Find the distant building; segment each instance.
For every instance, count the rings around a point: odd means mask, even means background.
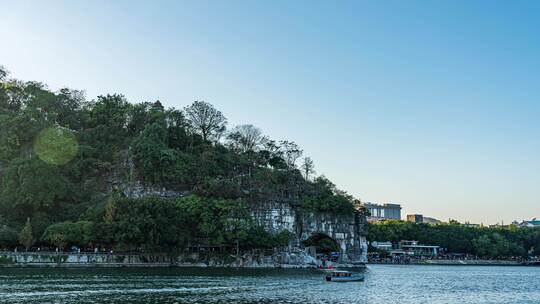
[[[437,256],[439,251],[439,246],[425,245],[421,245],[416,241],[410,241],[402,240],[399,244],[399,249],[397,250],[401,250],[405,255],[424,256]]]
[[[391,242],[388,241],[384,242],[373,241],[372,243],[371,241],[371,245],[374,249],[375,248],[382,250],[385,250],[389,252],[391,251],[393,247]]]
[[[407,221],[410,222],[418,223],[422,223],[424,222],[424,218],[423,215],[419,214],[411,214],[407,215]]]
[[[518,224],[521,227],[527,227],[531,228],[540,227],[540,220],[536,218],[531,219],[533,220],[527,221],[522,221],[522,223]]]
[[[422,245],[415,241],[402,240],[400,242],[393,244],[390,242],[377,242],[375,241],[371,243],[371,246],[380,250],[385,250],[392,256],[437,256],[440,250],[439,246],[426,245]]]
[[[442,223],[443,222],[439,220],[434,218],[428,217],[423,217],[423,222],[431,225],[437,225]]]
[[[407,220],[408,222],[419,223],[424,223],[432,225],[437,225],[442,223],[443,222],[439,220],[434,218],[424,216],[421,214],[411,214],[407,215]]]
[[[415,241],[402,240],[398,243],[394,243],[387,241],[374,241],[370,243],[371,247],[381,250],[385,250],[392,256],[437,256],[441,250],[439,246],[427,245],[422,245]]]
[[[370,202],[364,204],[365,208],[370,212],[370,216],[368,216],[368,221],[389,220],[401,220],[401,209],[402,209],[400,204],[392,203],[379,204]]]

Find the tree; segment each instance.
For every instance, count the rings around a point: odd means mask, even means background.
[[[229,142],[229,145],[233,150],[241,152],[256,151],[260,147],[263,142],[265,138],[262,133],[260,129],[250,124],[235,126],[228,135],[227,138]]]
[[[85,112],[84,134],[83,139],[91,144],[93,151],[103,167],[110,166],[113,162],[117,161],[117,157],[122,149],[125,149],[130,140],[128,128],[130,105],[123,95],[107,95],[105,96],[98,96],[98,100],[87,105]]]
[[[264,138],[262,145],[262,149],[259,153],[262,157],[266,165],[274,169],[286,169],[287,165],[284,159],[284,154],[279,145],[276,141],[268,139],[269,138]]]
[[[302,205],[302,209],[312,212],[330,212],[344,214],[351,214],[355,211],[354,201],[352,197],[344,192],[337,189],[335,185],[324,176],[320,176],[310,183],[311,187],[310,192],[303,196]]]
[[[244,239],[248,230],[251,226],[252,222],[249,213],[249,208],[242,200],[220,200],[200,197],[193,195],[178,199],[175,203],[181,212],[188,220],[186,229],[189,233],[192,240],[217,245],[234,242],[240,239]]]
[[[43,235],[42,240],[63,249],[68,245],[85,246],[89,245],[93,238],[93,223],[88,221],[81,221],[73,223],[68,221],[69,222],[57,223],[47,227]]]
[[[18,234],[16,230],[4,224],[0,228],[0,246],[5,247],[3,246],[8,246],[17,244],[19,237],[18,239]]]
[[[274,245],[277,247],[283,247],[288,246],[291,240],[294,236],[294,234],[288,230],[283,230],[273,237],[274,239]]]
[[[54,111],[58,106],[55,95],[48,91],[44,90],[43,85],[38,83],[22,83],[14,80],[7,82],[1,81],[0,86],[0,161],[8,161],[23,154],[31,154],[33,141],[35,137],[40,131],[54,123],[56,115]]]
[[[160,199],[156,197],[146,197],[141,199],[131,198],[113,198],[108,201],[105,212],[104,219],[105,224],[109,225],[115,245],[130,249],[139,248],[143,248],[151,250],[160,249],[171,249],[183,245],[185,236],[189,226],[185,224],[186,217],[172,200]]]
[[[193,141],[188,134],[187,129],[188,131],[189,124],[185,117],[183,112],[179,110],[174,109],[170,109],[165,112],[165,120],[167,127],[169,140],[169,146],[174,149],[183,150],[187,147],[190,140]]]
[[[526,251],[524,248],[506,238],[502,235],[496,232],[489,234],[485,234],[478,238],[473,240],[473,245],[475,250],[478,255],[482,256],[486,256],[492,258],[503,257],[516,256],[520,256],[525,255]]]
[[[282,140],[281,142],[280,140],[280,148],[282,151],[285,162],[286,163],[288,167],[292,169],[296,167],[296,162],[302,155],[303,151],[295,142]]]
[[[7,70],[2,66],[0,64],[0,81],[4,80],[4,78],[6,78],[8,74]]]
[[[226,129],[227,120],[221,112],[216,109],[209,103],[202,101],[195,101],[193,104],[185,108],[187,118],[197,133],[201,135],[204,141],[210,140],[214,140],[218,141],[221,135]]]
[[[156,184],[162,184],[173,181],[177,177],[174,171],[176,162],[176,151],[168,148],[168,136],[166,127],[162,124],[157,123],[153,123],[146,126],[141,134],[135,138],[132,145],[133,149],[133,155],[141,178],[148,182]]]
[[[37,137],[34,144],[34,151],[39,157],[42,160],[49,164],[59,165],[63,165],[72,160],[76,155],[78,151],[78,144],[75,135],[67,128],[56,127],[54,128],[48,128],[42,131]]]
[[[24,246],[26,250],[27,251],[34,244],[35,240],[33,236],[31,222],[30,223],[30,218],[27,218],[27,221],[25,225],[21,231],[19,235],[19,240],[20,244]]]
[[[2,182],[2,188],[0,194],[0,201],[4,214],[9,216],[13,220],[18,220],[23,222],[25,218],[32,217],[38,212],[46,212],[47,214],[56,215],[68,204],[61,204],[74,201],[69,183],[66,178],[62,175],[61,170],[56,166],[48,164],[36,158],[30,159],[19,159],[13,160],[5,170]]]
[[[305,157],[301,166],[302,173],[304,174],[304,178],[307,180],[309,180],[310,175],[315,173],[313,160],[309,157]]]
[[[437,225],[431,225],[423,223],[415,223],[393,220],[374,223],[370,223],[369,228],[368,241],[388,241],[397,242],[401,240],[415,240],[424,245],[436,245],[447,249],[448,253],[467,253],[489,258],[502,258],[514,256],[523,256],[527,254],[527,250],[533,249],[540,244],[540,239],[536,238],[540,235],[540,230],[514,227],[504,228],[468,227],[457,223],[445,223]]]
[[[242,248],[269,247],[287,244],[287,234],[272,236],[262,227],[256,225],[250,215],[251,204],[270,199],[291,202],[305,202],[304,206],[315,212],[351,212],[350,198],[326,181],[313,179],[312,161],[306,157],[305,179],[296,167],[303,152],[296,143],[289,141],[277,142],[264,137],[260,129],[248,124],[235,127],[228,135],[225,143],[218,142],[226,130],[227,119],[209,103],[197,101],[183,110],[164,108],[160,101],[130,104],[123,95],[104,95],[88,102],[82,92],[63,88],[53,92],[40,82],[25,82],[10,78],[4,68],[0,68],[0,217],[10,218],[8,222],[0,224],[0,242],[16,244],[19,240],[20,229],[31,217],[31,233],[42,241],[59,247],[97,243],[109,246],[121,244],[126,248],[172,249],[190,244],[206,244],[229,245],[238,241]],[[175,200],[165,200],[153,198],[131,199],[116,199],[116,194],[124,192],[143,195],[133,184],[140,184],[147,188],[190,192],[199,196]],[[527,247],[540,248],[535,238],[528,238]],[[112,203],[104,198],[112,196]]]

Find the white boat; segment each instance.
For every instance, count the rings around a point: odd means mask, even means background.
[[[364,275],[360,273],[355,273],[347,271],[339,271],[335,270],[337,271],[333,271],[325,276],[326,281],[333,282],[346,282],[359,281],[363,281],[364,279]]]

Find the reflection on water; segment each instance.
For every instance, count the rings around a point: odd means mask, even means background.
[[[417,266],[373,265],[367,269],[365,282],[338,283],[325,282],[321,272],[314,270],[253,269],[184,269],[180,268],[162,269],[0,269],[0,303],[113,303],[117,304],[156,303],[340,303],[446,303],[540,303],[540,268],[513,267]]]

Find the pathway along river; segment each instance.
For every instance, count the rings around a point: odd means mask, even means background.
[[[373,265],[367,268],[365,282],[340,283],[324,282],[322,273],[313,270],[255,269],[186,269],[182,268],[150,269],[0,269],[0,303],[109,303],[122,304],[153,303],[305,303],[395,303],[405,304],[430,303],[514,303],[525,304],[540,303],[540,267],[454,266]]]

